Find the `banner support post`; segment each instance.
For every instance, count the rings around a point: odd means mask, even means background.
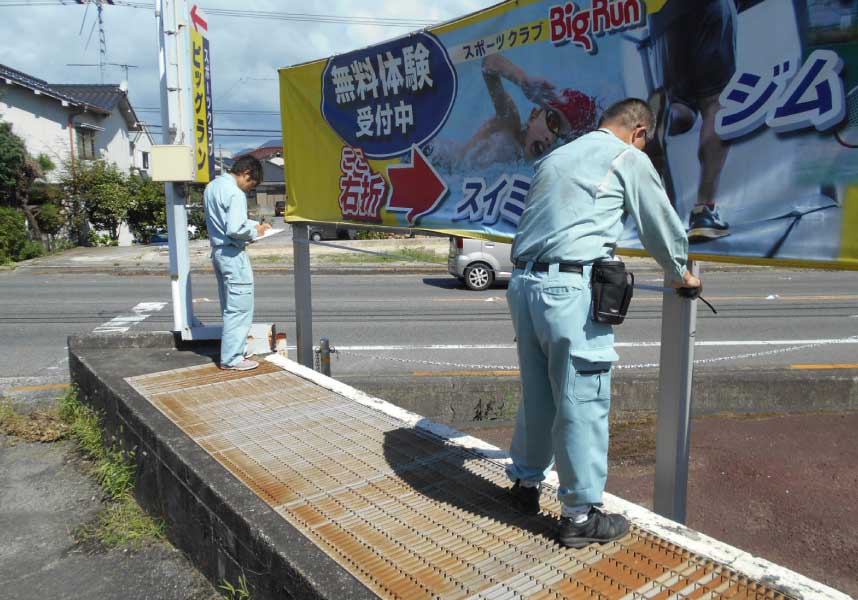
[[[297,353],[299,363],[311,369],[314,365],[312,321],[311,281],[310,264],[309,237],[309,226],[304,223],[292,224],[293,240],[293,260],[296,321]]]
[[[694,344],[696,335],[697,302],[680,297],[675,293],[665,293],[663,297],[656,444],[656,464],[653,508],[656,513],[683,524],[687,518],[687,492],[689,461],[691,400]],[[699,277],[699,265],[689,259],[688,268],[694,275]],[[666,287],[670,283],[665,279]]]

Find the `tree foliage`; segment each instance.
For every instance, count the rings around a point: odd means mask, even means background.
[[[20,209],[24,214],[29,226],[30,235],[41,244],[47,242],[40,217],[44,209],[44,201],[32,193],[38,181],[55,168],[55,164],[44,154],[34,157],[28,154],[24,140],[13,132],[11,124],[0,121],[0,202],[6,206]],[[56,206],[48,212],[57,214]]]
[[[128,187],[131,198],[127,213],[127,221],[130,229],[137,240],[143,243],[148,243],[153,235],[165,229],[167,225],[165,189],[163,183],[159,183],[138,175],[131,175],[128,179]]]
[[[21,172],[27,160],[27,154],[25,145],[22,139],[13,132],[11,124],[0,120],[0,199],[8,206],[13,206],[15,202],[15,194]]]
[[[62,175],[62,183],[71,198],[73,228],[79,232],[79,238],[86,238],[82,234],[87,228],[87,221],[94,229],[106,230],[109,241],[115,243],[118,239],[120,225],[126,218],[131,199],[128,188],[127,177],[112,164],[102,160],[82,161],[69,164]]]
[[[0,265],[13,261],[18,261],[36,257],[43,253],[42,246],[27,239],[26,218],[23,212],[17,209],[8,207],[0,207]]]

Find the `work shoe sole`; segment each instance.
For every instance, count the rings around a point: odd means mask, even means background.
[[[221,365],[220,367],[222,370],[226,370],[247,371],[255,369],[259,366],[259,363],[255,361],[247,359],[245,359],[233,365],[225,366]]]
[[[630,531],[626,530],[621,533],[619,533],[614,536],[606,538],[598,538],[578,537],[574,536],[570,537],[557,537],[558,542],[565,547],[575,549],[580,549],[594,543],[602,544],[621,539],[627,535]]]
[[[575,524],[569,517],[561,517],[558,529],[557,538],[558,543],[568,548],[580,549],[594,543],[603,544],[623,538],[629,533],[629,524],[626,518],[621,515],[605,513],[596,508],[592,508],[589,513],[589,518],[582,523]]]
[[[686,234],[690,243],[706,241],[728,236],[730,233],[728,229],[705,228],[696,228],[691,230]]]

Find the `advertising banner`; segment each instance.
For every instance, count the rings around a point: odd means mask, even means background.
[[[194,108],[194,130],[196,178],[196,183],[207,183],[214,179],[215,164],[213,159],[214,154],[213,115],[211,78],[211,65],[208,39],[200,32],[192,29],[190,33]]]
[[[657,117],[655,136],[647,151],[662,176],[669,198],[688,230],[692,254],[698,258],[858,269],[858,3],[835,0],[587,0],[574,2],[523,0],[505,3],[458,20],[339,56],[280,70],[281,101],[288,194],[287,221],[355,223],[383,227],[411,227],[456,235],[511,242],[525,205],[535,161],[596,127],[602,110],[629,95],[648,100]],[[642,247],[629,219],[620,246],[633,254]]]

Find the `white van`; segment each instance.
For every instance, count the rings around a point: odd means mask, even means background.
[[[448,259],[448,270],[450,274],[464,282],[467,287],[472,290],[485,290],[497,281],[505,281],[510,279],[513,268],[510,256],[511,244],[458,237],[451,237]]]

